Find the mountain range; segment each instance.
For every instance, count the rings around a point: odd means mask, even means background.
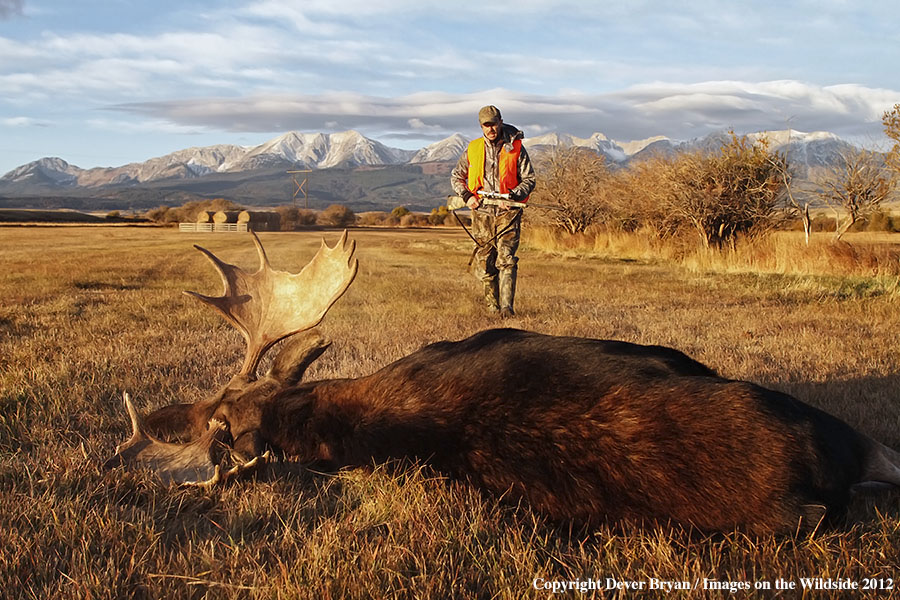
[[[175,192],[198,196],[223,196],[248,205],[282,204],[291,200],[295,188],[285,170],[311,170],[309,191],[316,204],[341,202],[357,210],[388,209],[401,203],[416,210],[434,207],[449,190],[447,175],[470,141],[458,133],[416,151],[388,147],[355,131],[326,134],[297,133],[292,131],[254,147],[227,145],[188,148],[142,162],[113,167],[82,169],[56,157],[47,157],[25,164],[0,177],[0,206],[35,207],[45,208],[54,206],[53,198],[62,207],[90,209],[92,199],[97,208],[141,209],[171,200]],[[716,149],[728,140],[728,134],[719,133],[682,143],[662,137],[620,143],[596,132],[587,139],[557,132],[525,139],[527,149],[535,157],[558,146],[584,147],[604,156],[611,163],[621,165],[655,154],[671,155],[681,151],[701,148]],[[806,133],[790,130],[752,133],[751,140],[768,139],[771,148],[786,152],[791,163],[803,173],[810,168],[830,166],[851,145],[829,132]]]

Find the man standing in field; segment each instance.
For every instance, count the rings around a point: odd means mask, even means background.
[[[476,242],[474,258],[474,274],[482,283],[488,310],[505,318],[512,317],[517,275],[517,258],[515,254],[519,244],[522,209],[510,207],[504,203],[499,206],[481,206],[479,193],[491,192],[508,194],[511,201],[526,202],[536,183],[534,169],[522,142],[523,132],[511,125],[503,123],[500,111],[494,106],[485,106],[479,112],[478,116],[484,137],[473,140],[460,158],[451,175],[451,182],[454,192],[463,199],[472,211],[472,236]]]

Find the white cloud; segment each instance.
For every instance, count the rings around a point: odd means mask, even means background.
[[[131,135],[164,133],[168,134],[191,135],[198,133],[201,128],[188,125],[180,125],[162,120],[141,120],[141,121],[95,118],[85,121],[93,129]]]
[[[0,119],[0,125],[7,127],[14,128],[39,127],[47,127],[51,125],[46,121],[25,116],[19,116],[17,117],[12,117]]]
[[[422,119],[417,118],[413,118],[408,120],[409,127],[414,131],[427,132],[441,131],[442,127],[439,125],[429,125],[425,123]]]
[[[353,93],[263,96],[117,105],[116,110],[188,126],[230,131],[277,132],[292,129],[307,131],[355,128],[373,136],[386,135],[400,139],[418,133],[425,139],[457,132],[475,132],[478,107],[491,103],[500,107],[507,122],[532,124],[525,132],[533,136],[553,130],[585,137],[598,131],[620,140],[642,139],[658,134],[682,140],[729,127],[741,132],[790,128],[801,130],[829,130],[846,135],[867,135],[880,131],[880,116],[900,98],[900,92],[853,85],[826,87],[794,81],[752,83],[733,81],[714,81],[691,85],[653,84],[637,86],[606,94],[570,94],[563,96],[544,96],[497,89],[468,94],[431,92],[392,97],[379,97]]]

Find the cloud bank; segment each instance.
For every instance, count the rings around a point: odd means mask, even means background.
[[[881,137],[881,115],[900,99],[900,92],[854,85],[822,86],[796,81],[773,81],[758,83],[734,81],[714,81],[692,84],[645,84],[603,94],[534,95],[500,88],[467,94],[426,92],[393,97],[383,97],[353,93],[258,95],[235,98],[215,98],[119,104],[113,110],[147,117],[181,126],[236,132],[333,131],[356,129],[379,139],[415,142],[441,139],[457,132],[477,134],[476,111],[486,103],[500,106],[506,121],[516,125],[532,136],[554,131],[586,137],[599,131],[614,139],[625,141],[663,135],[673,139],[688,139],[731,128],[739,133],[790,128],[802,131],[828,130],[849,138]]]

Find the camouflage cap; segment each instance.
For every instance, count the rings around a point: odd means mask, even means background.
[[[478,114],[479,124],[499,122],[502,119],[501,114],[498,108],[492,105],[488,105],[480,109]]]

